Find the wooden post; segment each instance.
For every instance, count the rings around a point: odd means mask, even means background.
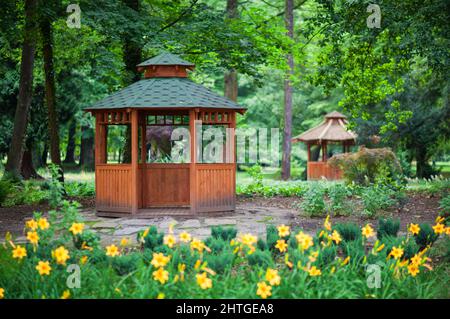
[[[100,124],[101,121],[100,121],[103,116],[103,113],[96,113],[95,116],[96,120],[95,137],[95,164],[105,164],[107,161],[106,154],[107,154],[106,150],[107,144],[106,138],[107,140],[106,131],[106,125],[104,124]]]
[[[146,145],[146,125],[145,120],[141,127],[141,163],[144,164],[146,163],[146,152],[147,154]]]
[[[189,111],[189,120],[190,142],[190,167],[189,165],[190,173],[190,177],[189,181],[190,187],[190,209],[191,213],[196,213],[197,203],[197,174],[196,170],[197,154],[196,128],[196,120],[197,110],[193,109]]]
[[[322,160],[324,163],[327,159],[327,145],[326,141],[322,141]]]
[[[307,143],[307,161],[310,162],[311,160],[311,144],[309,143]]]
[[[236,112],[232,110],[231,115],[231,122],[229,126],[231,128],[229,137],[230,139],[229,146],[230,144],[229,150],[230,148],[230,158],[232,164],[233,162],[233,183],[233,210],[235,210],[236,202],[236,163],[235,144],[235,140],[236,118]]]
[[[138,151],[138,110],[132,110],[131,113],[131,186],[132,190],[131,199],[131,208],[132,214],[136,214],[138,212],[139,202],[139,196],[140,186],[138,174],[139,174],[138,165],[138,160],[139,156]]]

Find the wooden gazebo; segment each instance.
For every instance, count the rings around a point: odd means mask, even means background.
[[[236,123],[236,112],[243,113],[246,109],[231,101],[188,79],[188,72],[194,69],[195,65],[169,53],[163,53],[138,65],[138,70],[144,73],[143,79],[107,97],[86,109],[95,116],[95,171],[96,205],[97,214],[105,216],[120,216],[131,214],[142,217],[158,214],[190,214],[200,212],[227,211],[235,209],[235,174],[236,170],[234,138],[234,130]],[[183,163],[161,163],[149,162],[149,145],[146,139],[148,130],[153,126],[184,126],[189,129],[189,160]],[[200,145],[198,137],[202,135],[202,124],[210,126],[229,128],[225,144],[224,161],[209,163],[202,163]],[[107,148],[107,131],[109,125],[127,125],[131,131],[131,162],[122,164],[108,163]]]
[[[325,116],[325,120],[319,125],[307,131],[292,139],[293,142],[304,142],[307,146],[308,161],[307,164],[307,180],[313,180],[325,178],[331,180],[340,179],[342,176],[342,172],[337,168],[328,165],[327,161],[330,156],[328,149],[328,144],[342,144],[342,150],[344,153],[350,151],[350,146],[355,144],[357,135],[346,128],[347,123],[346,116],[336,111],[333,111]],[[315,145],[318,147],[316,153],[318,156],[320,150],[321,155],[313,159],[311,147]]]

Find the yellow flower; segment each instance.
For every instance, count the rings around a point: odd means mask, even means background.
[[[284,252],[286,251],[288,246],[286,242],[284,241],[286,240],[277,240],[277,245],[276,243],[275,248],[277,248],[280,252]]]
[[[349,256],[347,256],[341,264],[341,266],[344,266],[349,263],[351,257]]]
[[[442,223],[446,220],[445,219],[443,216],[437,216],[435,220],[435,221],[437,224]]]
[[[186,232],[182,232],[179,236],[180,240],[181,241],[185,243],[187,243],[191,241],[191,236],[190,234]]]
[[[153,272],[153,278],[158,281],[162,284],[163,284],[168,281],[169,277],[169,272],[163,269],[164,268],[159,268],[159,269]]]
[[[129,239],[125,237],[123,237],[120,242],[120,246],[124,247],[128,245],[129,243]]]
[[[44,261],[39,261],[38,265],[36,266],[36,270],[38,271],[41,276],[46,275],[50,275],[51,267],[48,261],[42,262]]]
[[[321,270],[316,268],[316,266],[312,266],[309,270],[309,272],[308,270],[310,276],[314,277],[316,276],[320,276],[321,274]]]
[[[57,263],[58,264],[65,265],[66,261],[70,258],[68,250],[63,247],[65,246],[60,246],[59,248],[55,249],[52,253],[53,257],[56,259]]]
[[[33,245],[37,245],[39,240],[39,236],[38,236],[37,232],[33,231],[34,232],[28,232],[27,234],[27,238]]]
[[[434,227],[433,225],[434,232],[437,234],[442,234],[445,230],[445,226],[443,224],[439,223],[437,223]]]
[[[266,272],[265,279],[271,284],[269,285],[275,286],[279,285],[281,280],[280,276],[278,275],[278,271],[274,269],[268,268]]]
[[[331,236],[331,239],[337,244],[339,244],[342,240],[342,239],[339,233],[335,230],[334,230]]]
[[[380,252],[385,246],[385,244],[384,243],[380,245],[376,250],[376,252]]]
[[[204,243],[200,240],[195,238],[191,241],[190,245],[191,249],[195,250],[199,250],[197,251],[202,252],[205,248],[206,247]]]
[[[3,299],[4,297],[4,289],[2,288],[0,288],[0,299]]]
[[[93,248],[87,245],[86,242],[83,241],[82,246],[81,244],[81,249],[86,250],[93,251]]]
[[[272,287],[264,282],[261,282],[257,284],[258,289],[257,290],[256,294],[260,296],[261,298],[266,299],[266,298],[271,296],[271,291]]]
[[[157,295],[157,299],[164,299],[165,298],[165,294],[164,293],[160,293]]]
[[[152,265],[156,268],[164,267],[170,260],[170,256],[164,256],[164,254],[162,253],[153,253],[153,257],[151,262],[151,266]]]
[[[446,227],[445,230],[446,235],[450,235],[450,226],[448,227]]]
[[[315,262],[316,261],[319,254],[319,250],[312,252],[308,258],[311,262]]]
[[[420,228],[418,224],[415,224],[411,223],[408,229],[413,235],[417,235],[420,231]]]
[[[366,237],[367,238],[373,237],[375,234],[373,229],[370,224],[367,224],[366,226],[362,228],[362,235]]]
[[[148,237],[147,236],[149,232],[149,228],[145,229],[145,230],[142,235],[142,238]]]
[[[26,221],[26,227],[32,230],[33,231],[37,230],[38,226],[38,223],[33,219]]]
[[[109,256],[114,257],[120,255],[119,249],[116,245],[112,244],[111,245],[106,247],[106,255]]]
[[[329,215],[328,215],[325,220],[324,223],[324,228],[329,231],[331,231],[331,222],[329,220]]]
[[[84,224],[82,223],[73,223],[69,230],[70,231],[74,234],[73,235],[81,234],[83,232],[84,228]]]
[[[62,299],[68,299],[72,296],[71,295],[69,290],[65,290],[62,295],[61,298]]]
[[[83,256],[80,258],[80,262],[82,265],[86,264],[86,263],[88,259],[88,257],[87,256]]]
[[[50,225],[46,218],[40,218],[37,223],[40,229],[43,230],[47,229],[51,226]]]
[[[17,245],[12,252],[13,252],[13,258],[22,260],[21,259],[27,256],[27,252],[25,248],[19,245]]]
[[[390,255],[394,257],[395,259],[399,259],[403,255],[404,251],[403,249],[399,247],[397,248],[398,247],[393,247],[390,253]]]
[[[198,274],[196,275],[197,283],[201,288],[202,289],[207,289],[212,287],[212,281],[211,279],[207,277],[207,273],[205,272],[201,273],[203,274]]]
[[[419,266],[417,264],[411,263],[413,264],[408,265],[407,270],[408,268],[408,273],[411,274],[412,277],[415,277],[419,272]]]
[[[251,246],[257,242],[257,237],[250,234],[243,234],[245,235],[241,235],[240,240],[244,245]]]
[[[306,250],[310,247],[313,246],[313,239],[311,236],[306,234],[302,232],[301,232],[295,236],[302,250]]]
[[[289,236],[290,232],[290,227],[283,224],[278,227],[278,233],[279,237],[284,237]]]
[[[411,264],[420,265],[422,261],[421,255],[420,257],[417,253],[416,255],[414,255],[411,259]]]
[[[176,237],[171,234],[164,236],[164,244],[168,246],[169,248],[173,248],[173,247],[176,243]]]

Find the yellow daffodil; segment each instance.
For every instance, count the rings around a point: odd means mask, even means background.
[[[402,248],[398,247],[393,247],[390,253],[390,256],[394,257],[396,259],[400,259],[402,256],[404,252],[404,250]]]
[[[418,224],[415,224],[411,223],[408,229],[410,233],[411,232],[413,235],[417,235],[420,231],[420,228]]]
[[[288,246],[286,242],[284,241],[286,240],[277,240],[277,242],[275,246],[275,248],[277,248],[280,252],[284,252],[286,251]]]
[[[38,271],[41,276],[46,275],[50,275],[51,269],[52,269],[49,262],[48,261],[42,262],[44,261],[39,261],[38,265],[36,266],[36,270]]]
[[[367,238],[369,238],[375,236],[374,230],[373,229],[370,224],[367,224],[366,226],[362,228],[362,235],[366,237]]]
[[[73,223],[71,227],[70,226],[69,231],[71,231],[73,235],[82,234],[82,233],[84,229],[84,224],[82,223]]]
[[[207,277],[207,273],[205,272],[201,273],[203,274],[197,274],[196,277],[197,283],[201,288],[202,289],[208,289],[212,287],[212,281],[211,279]]]
[[[65,265],[66,261],[70,258],[69,253],[69,252],[64,246],[60,246],[52,252],[52,256],[56,259],[57,264]]]
[[[315,267],[317,266],[312,266],[309,270],[308,272],[310,276],[314,277],[316,276],[320,276],[321,274],[321,270],[317,268]]]
[[[62,299],[69,299],[71,296],[71,294],[69,290],[65,290],[62,295],[61,298]]]
[[[26,227],[31,230],[33,231],[37,230],[38,226],[38,223],[33,219],[26,221]]]
[[[274,269],[268,268],[266,272],[265,279],[273,286],[278,286],[280,283],[281,279],[279,275],[278,276],[278,271]]]
[[[164,244],[168,246],[169,248],[173,248],[176,243],[176,239],[174,235],[170,234],[165,236],[164,237]]]
[[[32,232],[28,232],[27,234],[27,238],[33,245],[37,245],[39,240],[39,236],[38,236],[37,232],[33,231]]]
[[[434,227],[433,225],[433,229],[436,234],[440,234],[444,233],[445,229],[445,226],[443,224],[439,223],[437,223]]]
[[[413,277],[415,277],[419,272],[419,266],[417,264],[411,263],[412,264],[408,265],[407,270],[408,268],[408,273]]]
[[[280,225],[277,229],[278,229],[278,234],[280,238],[289,236],[290,232],[290,227],[283,224],[284,225]]]
[[[313,240],[312,236],[309,235],[302,232],[299,232],[296,236],[297,241],[303,251],[304,251],[313,246]]]
[[[329,218],[329,215],[328,215],[325,220],[324,223],[324,228],[329,231],[331,231],[331,226],[332,228],[331,222],[329,220],[330,216]]]
[[[112,257],[114,257],[120,255],[120,253],[119,249],[116,245],[112,244],[111,245],[106,247],[106,255]]]
[[[4,297],[4,288],[0,288],[0,299],[3,299]]]
[[[165,268],[157,268],[159,269],[153,272],[153,276],[154,280],[158,281],[162,284],[163,284],[168,281],[169,277],[169,272],[165,270],[163,269]]]
[[[46,218],[40,218],[37,222],[39,228],[42,230],[48,229],[50,226],[50,225]]]
[[[27,252],[25,248],[19,245],[18,245],[13,249],[12,253],[13,253],[12,255],[14,259],[20,259],[20,260],[27,256]]]
[[[164,256],[164,254],[162,253],[153,253],[153,257],[151,263],[151,265],[155,267],[156,268],[164,267],[170,260],[170,256]]]
[[[129,239],[127,237],[123,237],[120,242],[120,246],[125,247],[129,244]]]
[[[179,236],[181,242],[187,243],[191,241],[191,236],[190,234],[186,232],[182,232]]]
[[[332,240],[337,244],[339,244],[342,240],[342,239],[339,233],[335,230],[334,230],[331,236],[331,240]]]
[[[262,298],[262,299],[266,299],[266,298],[271,296],[271,291],[272,287],[264,282],[259,282],[257,285],[257,290],[256,294]]]

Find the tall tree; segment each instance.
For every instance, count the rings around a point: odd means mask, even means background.
[[[291,141],[292,135],[292,99],[293,87],[291,81],[294,71],[294,63],[292,49],[289,49],[287,56],[288,69],[285,76],[284,83],[284,122],[283,143],[282,166],[281,176],[283,180],[289,179],[291,174],[291,151],[292,145]],[[285,5],[285,25],[288,37],[293,40],[294,20],[294,7],[293,0],[286,0]]]
[[[41,24],[42,46],[44,62],[45,84],[45,99],[47,107],[50,148],[50,155],[52,163],[59,167],[59,173],[60,181],[64,182],[64,176],[61,164],[59,129],[56,107],[55,82],[55,75],[53,49],[53,42],[52,27],[50,18],[44,16],[41,20]]]
[[[21,164],[24,148],[24,142],[26,130],[28,122],[28,113],[31,102],[33,82],[33,71],[38,27],[37,8],[38,0],[25,0],[25,25],[23,39],[19,87],[19,92],[14,121],[14,126],[12,139],[5,168],[5,176],[20,180],[20,172]]]
[[[68,135],[66,151],[64,162],[66,164],[75,164],[75,147],[76,147],[75,143],[75,139],[77,124],[75,118],[70,121],[68,131]]]
[[[233,101],[237,101],[238,91],[238,77],[237,72],[235,68],[231,68],[225,72],[224,79],[224,96],[228,98]],[[238,0],[227,0],[226,13],[228,19],[234,19],[238,18]]]

